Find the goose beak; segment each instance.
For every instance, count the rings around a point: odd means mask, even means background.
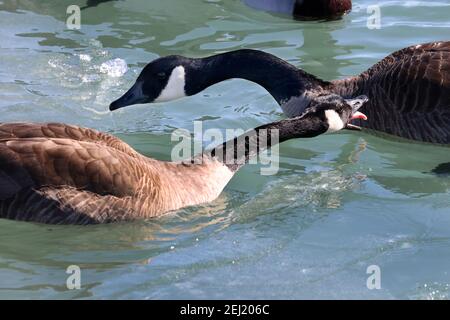
[[[143,94],[142,89],[142,83],[138,82],[136,82],[123,96],[116,100],[111,103],[109,107],[110,111],[112,111],[128,106],[136,104],[143,103],[147,102],[147,97]]]
[[[347,102],[352,108],[353,113],[350,119],[350,121],[358,119],[366,121],[368,119],[366,115],[358,110],[369,100],[367,96],[363,95],[357,97],[353,99],[348,99]],[[346,129],[353,130],[361,130],[361,127],[349,123],[346,125]]]

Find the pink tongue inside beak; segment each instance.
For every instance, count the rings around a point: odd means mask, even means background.
[[[367,120],[367,116],[364,114],[358,111],[356,112],[352,115],[351,120],[358,119]]]

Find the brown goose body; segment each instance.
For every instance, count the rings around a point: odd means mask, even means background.
[[[412,46],[393,53],[358,76],[332,82],[325,88],[348,98],[362,94],[369,96],[369,102],[361,109],[368,117],[368,121],[358,124],[364,127],[408,139],[419,141],[442,144],[450,144],[450,42],[436,42]]]
[[[13,124],[0,124],[0,217],[18,220],[57,224],[80,224],[103,223],[152,217],[187,206],[212,201],[218,196],[233,174],[226,166],[216,160],[205,158],[202,163],[194,165],[159,161],[142,156],[125,143],[110,135],[93,130],[62,124],[11,123]]]

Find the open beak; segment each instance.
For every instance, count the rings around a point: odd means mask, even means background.
[[[362,95],[352,99],[348,99],[347,102],[352,108],[352,115],[349,121],[346,126],[346,129],[351,130],[361,130],[361,127],[351,124],[350,121],[357,119],[363,120],[365,121],[367,120],[367,116],[363,113],[359,111],[358,110],[369,100],[367,96],[363,95]]]
[[[123,96],[116,100],[111,103],[109,107],[110,111],[113,111],[118,109],[124,107],[136,104],[147,102],[147,97],[143,94],[142,89],[142,83],[140,82],[136,82]]]

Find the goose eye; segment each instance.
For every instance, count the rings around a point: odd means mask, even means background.
[[[161,72],[157,74],[157,77],[160,79],[165,79],[166,78],[166,74],[163,72]]]

